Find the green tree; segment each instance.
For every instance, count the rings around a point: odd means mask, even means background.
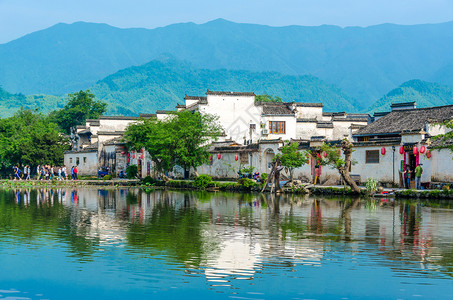
[[[266,94],[262,94],[264,95],[256,95],[255,98],[255,102],[282,102],[282,99],[280,97]]]
[[[349,172],[352,162],[352,158],[351,160],[353,150],[352,147],[352,143],[348,139],[343,139],[339,148],[335,146],[325,143],[321,146],[320,150],[328,155],[325,158],[324,155],[320,155],[316,158],[321,165],[329,165],[337,169],[345,183],[350,186],[353,191],[358,194],[360,193],[360,189],[350,176]],[[344,157],[341,155],[341,151],[343,151]]]
[[[308,160],[306,154],[298,151],[299,143],[295,142],[294,143],[288,144],[282,147],[281,154],[277,154],[273,160],[280,159],[281,165],[289,170],[290,176],[290,181],[293,182],[293,174],[295,169],[301,167],[306,164],[307,164]]]
[[[130,148],[138,150],[144,147],[151,156],[157,171],[163,172],[172,170],[175,165],[179,165],[185,169],[195,168],[209,161],[209,154],[208,149],[210,142],[216,140],[223,130],[217,121],[217,117],[209,114],[201,114],[197,112],[185,111],[170,113],[166,119],[162,120],[158,120],[154,118],[142,120],[143,121],[130,125],[127,129],[124,138]]]
[[[51,121],[49,117],[34,111],[21,109],[14,116],[0,120],[0,159],[4,166],[18,165],[32,165],[45,164],[58,165],[63,163],[63,152],[69,149],[69,141],[58,132],[58,125]]]
[[[95,100],[95,96],[88,90],[84,91],[82,90],[78,92],[68,95],[69,99],[66,105],[62,109],[51,112],[50,115],[65,133],[69,134],[72,127],[83,124],[85,123],[86,119],[96,119],[104,113],[106,112],[107,104],[99,100]]]
[[[433,138],[435,147],[433,147],[438,149],[443,148],[449,148],[453,153],[453,120],[447,120],[440,124],[442,124],[446,126],[446,128],[452,130],[442,134],[438,135]]]

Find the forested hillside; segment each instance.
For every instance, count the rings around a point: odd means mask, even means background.
[[[402,84],[402,85],[397,88],[392,90],[370,107],[369,111],[373,112],[390,111],[390,105],[393,103],[416,101],[418,107],[424,107],[448,105],[453,105],[453,89],[452,87],[424,81],[420,80],[412,80]]]
[[[105,78],[91,88],[96,97],[109,103],[127,105],[135,114],[142,113],[152,113],[160,109],[174,109],[177,103],[183,103],[184,95],[204,95],[208,89],[226,91],[240,91],[255,92],[255,94],[266,94],[279,96],[285,101],[308,102],[323,102],[326,111],[341,111],[356,112],[358,106],[354,99],[347,96],[338,88],[312,76],[291,76],[273,72],[260,72],[220,70],[197,69],[188,64],[170,58],[168,59],[152,61],[142,66],[127,68]]]

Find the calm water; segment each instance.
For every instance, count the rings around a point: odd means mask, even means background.
[[[0,299],[199,299],[421,299],[453,299],[453,202],[408,202],[343,198],[282,197],[213,193],[159,191],[148,193],[137,189],[125,190],[82,189],[0,190]]]

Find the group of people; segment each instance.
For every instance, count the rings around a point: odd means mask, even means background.
[[[404,177],[404,184],[406,189],[410,189],[411,188],[410,183],[411,178],[411,174],[414,174],[415,182],[415,188],[420,190],[421,186],[421,176],[423,172],[423,169],[419,163],[418,162],[414,170],[411,170],[411,169],[407,163],[404,167],[403,175]]]
[[[48,165],[38,165],[36,168],[36,180],[64,180],[69,179],[76,180],[78,179],[77,172],[78,174],[77,166],[71,166],[70,177],[68,175],[67,170],[65,166],[61,167],[56,167]],[[31,169],[29,165],[25,165],[23,169],[23,176],[20,166],[14,166],[14,180],[31,180]]]

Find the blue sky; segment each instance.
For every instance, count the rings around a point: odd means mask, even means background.
[[[265,24],[274,26],[295,25],[316,25],[327,24],[343,26],[366,26],[385,23],[408,24],[439,23],[453,20],[453,0],[282,0],[278,1],[260,0],[149,0],[0,0],[0,43],[4,43],[34,31],[46,28],[60,22],[70,23],[78,21],[105,23],[122,28],[135,27],[153,28],[180,22],[188,22],[203,23],[218,18],[224,18],[236,22]]]

